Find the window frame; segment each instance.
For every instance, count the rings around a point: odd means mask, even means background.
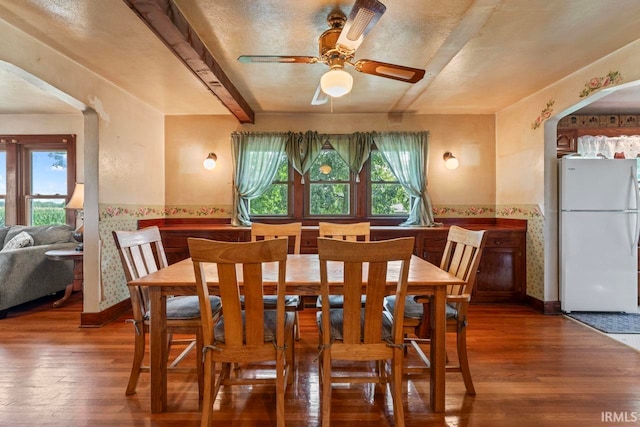
[[[64,198],[67,203],[74,189],[76,180],[76,135],[66,134],[46,134],[42,135],[0,135],[0,150],[6,151],[6,179],[5,212],[5,225],[29,224],[27,204],[29,199],[36,195],[30,194],[31,174],[30,156],[32,151],[50,151],[57,150],[66,151],[67,157],[67,189],[66,194],[56,195],[38,195],[37,198]],[[76,210],[67,210],[65,216],[66,224],[73,225],[75,221]]]
[[[306,225],[315,225],[319,222],[328,220],[340,222],[361,221],[366,221],[378,226],[394,226],[406,221],[409,215],[371,215],[371,159],[369,158],[363,167],[359,175],[350,172],[350,202],[352,206],[352,215],[312,216],[308,214],[310,193],[310,186],[309,171],[302,177],[289,163],[290,179],[289,200],[290,208],[289,215],[283,216],[251,215],[251,218],[260,221],[268,221],[274,223],[280,223],[298,221]],[[326,146],[322,149],[334,149]],[[371,150],[378,150],[374,145]]]

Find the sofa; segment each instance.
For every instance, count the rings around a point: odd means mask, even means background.
[[[74,249],[77,245],[73,238],[73,229],[67,225],[37,226],[30,226],[14,225],[16,226],[0,227],[0,243],[2,247],[0,251],[0,319],[6,318],[9,309],[18,305],[64,290],[67,285],[73,281],[73,263],[50,260],[45,256],[45,252],[56,249]]]

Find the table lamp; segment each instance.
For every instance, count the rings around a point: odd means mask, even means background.
[[[83,217],[84,193],[84,183],[76,183],[74,190],[71,197],[69,201],[65,206],[66,209],[73,209],[77,211],[76,220],[76,226],[73,237],[79,244],[76,248],[77,251],[83,251],[83,232],[84,228]]]

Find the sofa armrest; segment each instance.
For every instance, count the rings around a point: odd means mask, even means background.
[[[65,243],[59,243],[26,247],[10,251],[0,252],[0,283],[4,283],[11,277],[12,279],[18,276],[27,277],[46,259],[45,253],[50,250],[63,249],[73,249],[78,245],[73,242],[67,242]]]

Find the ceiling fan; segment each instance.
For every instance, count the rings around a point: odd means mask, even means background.
[[[323,75],[312,100],[311,105],[320,105],[326,103],[330,97],[341,97],[351,90],[353,82],[352,76],[344,70],[345,63],[351,66],[357,71],[364,73],[410,83],[416,83],[424,77],[425,70],[366,59],[361,59],[354,62],[355,51],[386,10],[385,6],[377,0],[356,0],[347,19],[341,11],[332,12],[327,19],[329,29],[322,33],[319,38],[319,56],[243,55],[237,59],[243,63],[304,63],[308,64],[323,63],[331,68]]]

